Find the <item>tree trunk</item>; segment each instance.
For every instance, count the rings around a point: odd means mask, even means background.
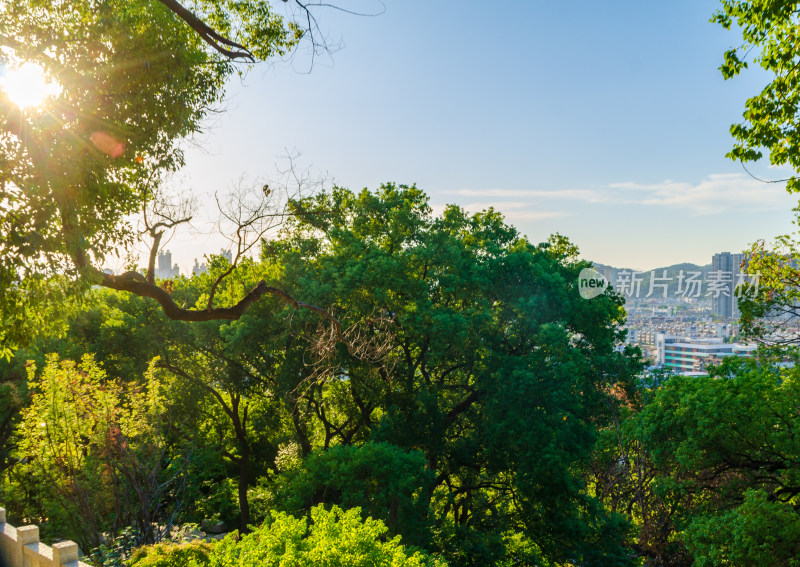
[[[249,533],[250,517],[249,503],[247,494],[248,484],[248,480],[250,476],[250,453],[249,446],[245,440],[241,440],[242,451],[241,455],[238,488],[238,492],[240,512],[240,525],[239,527],[240,533]]]

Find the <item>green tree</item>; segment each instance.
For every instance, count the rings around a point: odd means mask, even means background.
[[[0,461],[0,471],[15,462],[10,458],[15,438],[12,432],[20,418],[20,412],[29,403],[28,374],[27,366],[31,361],[39,368],[45,368],[47,354],[57,354],[61,359],[78,360],[91,353],[107,373],[127,384],[140,384],[153,357],[163,354],[161,337],[165,335],[164,328],[168,323],[160,308],[140,297],[99,288],[86,294],[80,304],[80,309],[64,309],[65,313],[60,316],[64,321],[63,333],[52,330],[30,341],[27,347],[15,351],[9,360],[0,358]]]
[[[273,465],[286,418],[268,385],[283,357],[281,340],[287,331],[283,322],[269,317],[269,312],[276,309],[277,301],[273,299],[260,306],[259,315],[266,317],[259,327],[261,340],[267,345],[263,350],[250,352],[250,358],[259,358],[259,367],[253,366],[240,356],[242,350],[230,338],[231,331],[227,322],[215,320],[194,324],[169,321],[160,336],[162,357],[158,364],[178,378],[178,386],[189,398],[195,390],[201,397],[197,406],[201,411],[196,438],[202,444],[216,449],[233,468],[239,511],[238,525],[241,531],[247,531],[251,521],[247,489]],[[208,291],[231,266],[224,258],[217,257],[212,260],[208,273],[177,282],[174,295],[192,304],[202,305],[208,302]],[[252,285],[266,278],[274,278],[269,266],[259,266],[250,261],[244,261],[235,280],[220,281],[215,291],[223,301],[234,296],[242,285]]]
[[[342,324],[331,327],[313,311],[280,310],[280,298],[259,302],[236,321],[172,322],[140,298],[100,291],[97,310],[78,316],[61,348],[66,352],[97,350],[97,358],[137,382],[138,360],[126,362],[120,354],[129,343],[139,359],[161,354],[159,364],[181,379],[170,380],[170,412],[181,417],[187,443],[213,449],[231,465],[188,474],[187,489],[199,502],[209,481],[219,488],[238,484],[240,505],[251,495],[274,506],[308,512],[316,502],[359,507],[372,517],[385,519],[390,533],[443,554],[453,564],[553,564],[582,561],[597,565],[628,564],[627,528],[619,515],[606,513],[587,481],[598,430],[610,425],[640,363],[617,347],[624,313],[619,296],[604,295],[587,302],[576,291],[578,273],[586,264],[576,259],[576,249],[560,236],[534,247],[492,210],[471,216],[454,206],[434,217],[421,190],[387,185],[375,192],[352,193],[342,189],[293,203],[297,214],[281,238],[264,244],[261,262],[243,262],[235,280],[217,278],[231,267],[218,258],[203,277],[174,280],[172,298],[189,307],[206,305],[212,287],[221,302],[229,302],[241,288],[267,278],[318,304],[328,305]],[[275,483],[267,469],[282,471]]]
[[[23,410],[15,452],[17,460],[10,477],[11,490],[6,492],[11,511],[36,520],[48,534],[71,537],[88,549],[99,544],[104,531],[113,535],[127,526],[135,526],[143,543],[159,538],[157,522],[166,522],[180,498],[178,481],[182,475],[182,454],[170,451],[166,434],[170,418],[166,395],[169,386],[154,368],[148,372],[143,385],[126,383],[108,378],[90,355],[85,356],[81,362],[61,361],[52,354],[38,377],[34,366],[29,367],[29,384],[34,393],[30,405]]]
[[[780,0],[721,0],[721,7],[711,19],[726,29],[736,28],[743,38],[740,45],[727,51],[720,69],[726,79],[739,75],[753,62],[766,71],[768,81],[763,90],[746,101],[742,122],[730,126],[735,145],[727,156],[744,164],[767,157],[772,165],[788,165],[794,172],[786,181],[788,192],[800,191],[800,178],[796,175],[800,168],[800,80],[796,74],[800,56],[797,40],[798,10],[800,2]],[[798,246],[795,235],[779,236],[774,245],[767,246],[764,241],[754,243],[749,251],[747,272],[761,275],[760,286],[748,288],[749,294],[740,299],[744,330],[747,335],[766,343],[796,344],[799,340],[795,325],[798,304],[797,285],[800,280],[800,273],[797,268]]]
[[[212,299],[200,309],[184,309],[154,279],[153,261],[164,231],[188,220],[187,216],[166,214],[153,220],[151,209],[171,200],[163,195],[162,181],[183,165],[182,140],[202,130],[205,116],[223,99],[226,79],[236,70],[233,60],[256,61],[284,54],[305,35],[300,26],[277,15],[266,0],[192,0],[186,7],[174,0],[72,0],[68,1],[10,0],[0,4],[0,65],[11,67],[32,63],[62,89],[41,107],[21,108],[0,88],[0,240],[0,321],[0,354],[9,355],[11,348],[25,343],[50,320],[42,305],[68,297],[94,283],[157,300],[170,318],[194,320],[235,319],[261,295],[281,292],[262,283],[225,306],[214,305]],[[146,231],[154,242],[147,275],[132,271],[121,275],[105,274],[99,268],[105,259],[129,248],[137,235],[128,219],[133,214],[146,215],[151,212]],[[306,22],[315,22],[306,5],[297,1]],[[313,29],[304,30],[313,40]]]
[[[624,312],[620,298],[608,294],[590,301],[581,299],[576,288],[578,273],[586,264],[576,259],[576,249],[561,237],[536,247],[523,238],[494,211],[471,215],[449,206],[439,218],[432,215],[426,195],[414,187],[387,185],[377,191],[354,194],[341,188],[294,204],[297,215],[285,238],[265,244],[263,260],[281,265],[281,280],[310,302],[329,306],[341,321],[345,340],[338,348],[330,334],[312,334],[318,326],[311,313],[292,316],[293,329],[312,332],[306,357],[315,372],[294,373],[301,381],[293,390],[300,415],[308,417],[311,442],[326,448],[374,440],[423,453],[436,478],[426,495],[435,544],[455,564],[584,560],[596,565],[625,563],[629,559],[620,545],[626,529],[618,516],[607,515],[588,492],[584,478],[598,426],[610,418],[609,408],[618,402],[611,389],[626,388],[638,362],[615,349]],[[253,311],[230,326],[240,342],[259,345]],[[241,361],[257,367],[254,347]]]
[[[383,521],[393,534],[400,534],[406,543],[429,546],[427,494],[434,479],[434,472],[428,469],[424,455],[418,451],[404,451],[387,443],[368,442],[360,446],[338,445],[324,451],[318,451],[305,458],[299,467],[285,472],[274,487],[273,508],[296,514],[307,512],[316,504],[338,505],[345,509],[359,507],[366,516]]]
[[[746,491],[740,505],[731,509],[694,519],[687,531],[686,544],[696,557],[694,564],[698,567],[716,567],[721,566],[754,567],[765,565],[796,566],[800,564],[800,517],[792,504],[776,500],[763,491],[751,489]]]
[[[226,338],[226,327],[220,320],[189,324],[169,320],[158,306],[136,295],[104,289],[93,289],[85,296],[84,310],[71,315],[65,336],[39,338],[28,348],[17,352],[10,362],[0,362],[0,369],[6,377],[2,392],[10,402],[1,409],[9,430],[13,428],[26,401],[26,361],[32,360],[42,368],[49,353],[57,353],[61,358],[78,360],[89,353],[110,376],[116,376],[126,389],[143,387],[142,378],[156,356],[159,371],[168,370],[172,376],[169,399],[172,423],[168,432],[173,456],[187,454],[184,496],[179,518],[185,521],[199,521],[205,517],[220,517],[229,525],[240,525],[244,531],[250,523],[247,489],[272,466],[285,428],[286,413],[274,407],[276,403],[265,384],[272,375],[263,362],[258,375],[237,360],[237,347]],[[210,272],[190,280],[176,279],[172,297],[189,305],[206,302],[208,290],[218,275],[229,269],[230,264],[221,257],[212,258]],[[265,301],[258,312],[265,317],[260,326],[260,338],[270,346],[258,353],[262,361],[272,357],[282,357],[280,336],[287,331],[282,320],[272,320],[268,315],[277,308],[275,302]],[[217,294],[224,300],[237,292],[242,278],[224,282],[217,287]],[[10,430],[8,436],[0,437],[4,453],[12,450],[14,438]],[[269,276],[265,271],[250,274],[255,280]],[[254,266],[245,262],[241,275]],[[295,361],[302,370],[302,359]]]
[[[748,272],[757,276],[758,283],[742,286],[738,291],[740,295],[738,300],[741,316],[742,331],[745,336],[760,343],[772,346],[800,345],[800,335],[797,331],[797,321],[800,314],[800,270],[797,265],[800,254],[800,248],[795,236],[790,234],[777,237],[772,245],[767,245],[765,241],[758,241],[751,246],[746,263]]]
[[[790,165],[794,171],[800,171],[800,84],[796,71],[800,56],[797,46],[797,14],[800,3],[786,0],[721,0],[722,6],[711,20],[729,30],[734,24],[742,35],[742,44],[727,51],[720,69],[726,79],[736,76],[748,67],[748,56],[766,71],[770,79],[762,91],[747,100],[742,122],[730,127],[736,143],[728,156],[736,161],[749,162],[760,160],[766,151],[772,165]],[[792,175],[787,184],[787,189],[794,191],[800,189],[797,177]]]
[[[675,535],[680,531],[678,509],[682,505],[681,494],[673,493],[666,497],[659,489],[658,479],[665,471],[658,468],[649,452],[649,446],[637,430],[640,413],[652,403],[660,389],[674,374],[657,369],[645,372],[638,378],[634,393],[617,392],[624,402],[615,408],[613,422],[600,429],[591,465],[590,484],[593,492],[610,511],[620,513],[630,521],[635,531],[630,547],[636,555],[644,559],[646,565],[662,565],[668,567],[687,567],[692,564],[692,558],[682,540]]]
[[[799,559],[797,506],[800,495],[800,452],[796,416],[800,395],[800,378],[795,355],[790,366],[767,354],[755,359],[726,359],[720,366],[710,369],[710,377],[673,376],[657,391],[653,400],[633,419],[633,434],[646,448],[657,470],[652,487],[663,503],[673,508],[673,539],[683,543],[693,555],[696,565],[796,565]]]

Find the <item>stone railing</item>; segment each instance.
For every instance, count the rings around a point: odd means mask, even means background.
[[[33,525],[16,528],[6,522],[6,510],[0,507],[0,567],[91,567],[85,563],[78,560],[79,552],[78,544],[70,541],[60,542],[49,546],[39,542],[39,530],[38,526]]]

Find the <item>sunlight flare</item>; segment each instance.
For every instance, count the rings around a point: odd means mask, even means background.
[[[17,68],[6,67],[0,74],[0,87],[14,104],[23,109],[39,106],[48,98],[61,92],[61,87],[56,83],[48,81],[42,68],[32,63],[26,63]]]

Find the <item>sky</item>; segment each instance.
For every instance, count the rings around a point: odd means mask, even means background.
[[[493,206],[534,243],[557,231],[570,238],[589,261],[644,270],[681,262],[708,264],[714,252],[743,250],[755,241],[792,231],[796,200],[781,185],[754,181],[740,165],[724,158],[732,143],[728,127],[740,120],[746,98],[764,87],[767,77],[756,68],[726,82],[718,70],[725,50],[737,44],[738,35],[708,22],[719,4],[711,0],[672,0],[668,2],[563,0],[559,2],[515,1],[500,4],[474,1],[340,0],[339,6],[367,12],[385,11],[376,17],[360,17],[319,7],[317,14],[321,27],[338,50],[313,62],[302,49],[290,60],[262,63],[231,83],[224,107],[187,151],[187,166],[176,181],[201,196],[201,209],[212,208],[208,195],[226,192],[241,182],[279,182],[292,153],[295,166],[355,191],[389,182],[415,184],[429,194],[435,211],[452,202],[474,212]],[[176,235],[167,246],[184,272],[203,253],[216,253],[224,244],[218,236]],[[759,165],[750,169],[763,178],[781,179],[787,172]]]

